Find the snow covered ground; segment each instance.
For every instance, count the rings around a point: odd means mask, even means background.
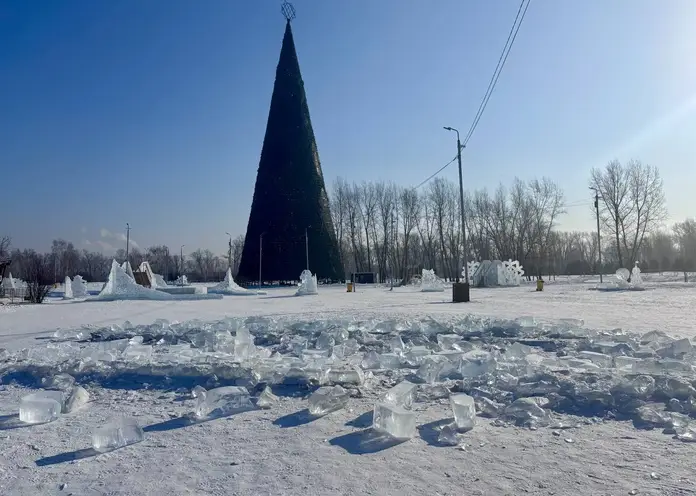
[[[637,430],[631,422],[593,417],[563,416],[564,421],[578,427],[562,430],[496,426],[492,419],[478,418],[476,428],[462,436],[463,448],[441,446],[437,429],[453,416],[446,397],[415,404],[419,436],[399,444],[375,436],[369,429],[373,403],[390,383],[390,372],[355,390],[347,408],[313,420],[305,416],[307,390],[277,386],[280,402],[269,410],[257,410],[191,425],[183,417],[195,407],[187,388],[157,384],[110,385],[99,381],[83,383],[93,400],[84,408],[45,425],[20,425],[15,418],[20,397],[36,390],[22,381],[0,384],[0,494],[151,494],[241,494],[245,495],[414,494],[542,494],[547,495],[696,494],[696,477],[691,470],[696,444],[679,442],[657,430]],[[586,328],[604,330],[619,328],[640,333],[657,330],[676,336],[695,337],[696,329],[693,306],[696,301],[696,286],[676,275],[646,276],[646,291],[601,292],[589,290],[599,282],[591,278],[565,278],[549,283],[540,294],[529,284],[517,288],[473,289],[471,304],[451,304],[451,293],[424,293],[415,288],[358,287],[356,293],[347,293],[343,287],[320,287],[318,296],[295,297],[293,288],[270,290],[266,296],[227,297],[210,301],[70,302],[52,298],[46,305],[0,306],[0,347],[12,352],[43,346],[56,329],[79,329],[82,325],[151,324],[157,319],[185,322],[195,319],[210,321],[227,317],[260,316],[300,321],[323,319],[421,319],[429,316],[441,322],[460,320],[468,314],[504,319],[532,316],[540,321],[557,322],[561,319],[583,319]],[[147,434],[144,442],[98,456],[90,450],[90,432],[115,414],[135,417]]]

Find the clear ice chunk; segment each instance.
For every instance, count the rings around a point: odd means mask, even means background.
[[[613,364],[613,357],[609,355],[604,354],[590,351],[582,351],[577,354],[578,359],[587,360],[603,368],[612,368]]]
[[[75,411],[81,408],[86,405],[89,401],[90,397],[88,392],[81,386],[77,385],[72,390],[68,399],[66,403],[65,409],[65,413],[70,413]]]
[[[450,395],[450,404],[453,411],[455,422],[457,427],[460,431],[471,430],[475,426],[476,412],[474,398],[464,393]]]
[[[238,386],[227,386],[208,390],[205,395],[198,396],[195,412],[195,416],[199,418],[216,418],[225,416],[254,408],[248,391],[246,388]]]
[[[547,411],[542,408],[534,398],[519,398],[506,407],[504,411],[505,417],[515,421],[518,425],[539,426],[549,425],[550,419]]]
[[[404,380],[388,390],[382,395],[381,402],[383,403],[402,407],[406,409],[410,409],[415,399],[415,393],[417,385],[408,381]]]
[[[60,403],[53,397],[40,393],[32,393],[21,398],[19,409],[19,420],[24,423],[33,424],[46,423],[56,420],[60,414],[62,409]]]
[[[92,437],[92,445],[95,451],[102,453],[120,448],[143,441],[144,437],[144,432],[135,419],[128,418],[112,419],[104,425],[95,430]]]
[[[337,385],[332,387],[327,386],[321,387],[314,392],[309,398],[308,403],[308,409],[311,415],[318,416],[322,416],[345,407],[348,403],[349,397],[349,393],[342,387]]]
[[[151,358],[153,351],[153,347],[150,345],[134,344],[130,344],[124,349],[123,354],[124,358],[134,360],[148,360]]]
[[[335,384],[356,385],[361,386],[365,379],[365,373],[358,367],[351,369],[329,369],[325,376],[325,382]]]
[[[534,349],[530,346],[517,342],[515,342],[507,347],[505,351],[504,355],[506,359],[519,360],[524,360],[528,356],[534,354]]]
[[[445,446],[456,446],[460,444],[458,427],[455,423],[451,423],[442,427],[439,432],[438,437],[438,443]]]
[[[207,390],[203,387],[199,385],[197,385],[192,389],[191,394],[193,398],[196,398],[205,397]]]
[[[374,351],[370,351],[365,354],[363,359],[361,365],[363,369],[379,369],[381,366],[380,357],[381,356]]]
[[[327,350],[332,349],[336,343],[334,336],[324,331],[320,333],[316,340],[315,345],[315,349]]]
[[[260,408],[267,409],[271,408],[274,404],[278,402],[279,398],[275,395],[274,395],[271,390],[267,385],[257,399],[256,406]]]
[[[252,352],[253,343],[253,339],[249,331],[246,327],[240,327],[236,332],[234,343],[234,349],[235,357],[239,360],[245,360],[249,358]]]
[[[425,358],[422,362],[416,374],[420,378],[427,384],[432,384],[438,381],[444,373],[447,365],[452,363],[445,357],[437,355],[433,355]]]
[[[374,408],[373,415],[373,430],[384,433],[396,439],[409,439],[415,437],[416,433],[416,416],[414,412],[407,410],[400,406],[383,403],[377,403]]]
[[[57,374],[50,378],[45,378],[41,380],[45,388],[66,391],[70,390],[75,384],[75,380],[73,376],[67,374],[61,373],[63,374]]]

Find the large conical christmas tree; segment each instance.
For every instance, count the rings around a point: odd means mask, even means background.
[[[327,195],[291,28],[289,19],[285,31],[278,65],[247,231],[238,276],[239,280],[254,281],[258,279],[261,265],[263,281],[297,280],[304,269],[309,268],[320,279],[340,280],[344,277]]]

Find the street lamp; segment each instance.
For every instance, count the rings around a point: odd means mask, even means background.
[[[462,230],[464,258],[464,263],[465,281],[462,283],[459,282],[459,263],[456,272],[456,281],[453,285],[453,302],[470,302],[470,293],[468,267],[468,248],[466,234],[463,185],[461,154],[462,145],[461,144],[459,131],[451,127],[444,127],[445,130],[456,132],[457,136],[457,151],[460,197],[460,210]]]
[[[590,186],[589,189],[595,192],[595,199],[594,204],[596,212],[597,231],[598,247],[599,270],[600,282],[601,284],[603,281],[602,271],[601,244],[600,224],[599,211],[599,192],[597,188]]]
[[[187,245],[181,245],[180,250],[180,262],[181,266],[180,275],[180,286],[183,286],[184,267],[183,250],[183,248]]]
[[[309,260],[308,241],[308,229],[312,226],[310,225],[305,228],[305,245],[306,251],[306,269],[309,270]]]
[[[232,235],[228,232],[225,234],[229,236],[228,251],[228,265],[231,271],[232,265]]]

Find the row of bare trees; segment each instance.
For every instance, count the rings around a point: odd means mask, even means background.
[[[122,263],[126,258],[125,248],[119,249],[111,257],[99,252],[76,249],[72,243],[62,239],[53,240],[50,253],[42,254],[29,249],[18,249],[10,250],[10,238],[0,238],[0,259],[9,258],[12,262],[9,269],[13,276],[28,281],[33,277],[37,261],[41,259],[42,269],[42,278],[54,283],[62,281],[65,276],[73,277],[79,274],[89,281],[105,281],[108,277],[113,258]],[[136,268],[144,261],[148,260],[154,272],[161,274],[168,280],[175,280],[180,274],[186,274],[189,280],[208,282],[222,279],[227,271],[229,253],[224,256],[219,256],[207,249],[199,249],[183,256],[183,261],[179,253],[172,253],[166,245],[156,245],[149,248],[143,252],[137,248],[129,249],[128,258],[132,267]],[[240,236],[232,241],[231,258],[233,273],[238,269],[244,238]]]
[[[459,205],[459,192],[455,183],[438,177],[421,190],[401,187],[385,182],[352,184],[340,178],[334,183],[331,196],[333,220],[346,272],[376,272],[385,277],[404,279],[424,268],[434,268],[442,277],[457,278],[463,264],[464,252]],[[492,194],[485,189],[465,194],[465,218],[468,238],[466,260],[517,258],[535,272],[548,268],[549,248],[554,226],[563,211],[563,195],[559,187],[547,178],[526,182],[516,179],[511,187],[499,186]]]
[[[565,211],[564,195],[558,185],[546,178],[527,181],[516,179],[508,186],[502,184],[492,191],[485,189],[465,192],[464,205],[467,239],[466,253],[463,240],[458,186],[453,182],[438,177],[420,189],[407,188],[384,182],[349,183],[341,177],[335,181],[330,195],[333,219],[346,275],[355,272],[375,272],[382,278],[406,280],[424,268],[433,268],[442,277],[454,279],[460,276],[464,260],[517,259],[523,264],[528,275],[565,274],[587,274],[596,272],[599,249],[596,232],[560,232],[555,228]],[[602,242],[603,271],[612,271],[619,267],[631,268],[638,260],[644,270],[696,270],[696,221],[688,220],[677,224],[669,231],[663,231],[666,212],[662,181],[657,168],[634,161],[623,164],[613,160],[604,168],[592,170],[589,185],[597,193]],[[128,257],[133,268],[148,259],[154,271],[171,280],[184,273],[192,280],[209,281],[221,279],[229,264],[236,275],[245,237],[239,236],[230,242],[228,253],[219,256],[207,249],[200,249],[183,257],[163,245],[153,246],[143,252],[136,248],[130,250]],[[100,253],[76,249],[72,243],[59,239],[53,241],[50,254],[41,255],[55,282],[78,273],[88,280],[106,280],[111,258]],[[4,252],[12,257],[11,271],[24,279],[37,254],[30,250],[9,252],[9,239],[0,242],[0,257]],[[126,258],[125,250],[119,249],[114,257],[121,262]],[[594,216],[594,206],[587,216]]]

